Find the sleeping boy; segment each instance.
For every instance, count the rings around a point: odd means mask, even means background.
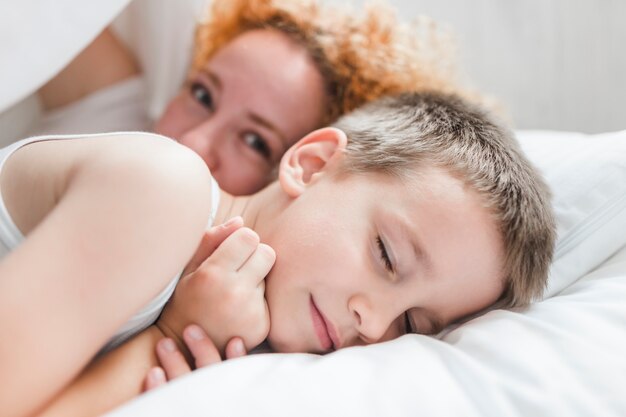
[[[497,302],[505,307],[524,306],[542,294],[552,253],[555,235],[547,188],[520,151],[511,134],[480,109],[454,96],[429,93],[411,93],[376,101],[342,118],[332,127],[316,130],[292,146],[281,160],[278,180],[253,196],[234,197],[221,192],[215,223],[242,217],[210,232],[178,284],[171,300],[156,324],[92,364],[76,381],[51,403],[42,415],[96,415],[140,393],[147,370],[156,364],[155,345],[165,336],[172,338],[160,343],[174,353],[191,336],[189,324],[197,323],[223,352],[229,339],[240,335],[248,349],[265,340],[274,351],[326,353],[341,348],[390,340],[407,333],[432,334]]]

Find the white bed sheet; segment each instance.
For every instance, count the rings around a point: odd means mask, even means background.
[[[546,298],[524,311],[495,310],[441,334],[439,338],[411,335],[383,344],[342,350],[322,357],[308,354],[263,354],[230,361],[198,371],[139,398],[111,413],[110,417],[145,416],[317,416],[321,415],[373,417],[386,416],[547,416],[626,416],[626,263],[626,131],[592,136],[566,132],[519,132],[523,149],[543,172],[554,191],[554,204],[558,219],[559,242]]]

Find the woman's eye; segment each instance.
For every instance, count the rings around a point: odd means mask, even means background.
[[[394,271],[393,265],[390,258],[388,254],[384,243],[380,236],[377,236],[376,240],[380,253],[381,260],[382,260],[384,264],[386,269],[390,272]]]
[[[196,101],[208,109],[213,110],[214,105],[212,96],[210,92],[202,83],[195,82],[190,85],[190,92],[194,100]]]
[[[243,140],[246,145],[265,158],[265,159],[270,160],[271,158],[271,150],[267,144],[266,140],[257,134],[250,132],[248,132],[243,135]]]

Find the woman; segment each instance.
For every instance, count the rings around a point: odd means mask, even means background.
[[[378,6],[363,13],[321,5],[316,1],[242,0],[226,1],[214,1],[206,19],[197,29],[193,62],[186,83],[161,116],[152,124],[145,120],[141,71],[133,55],[116,36],[111,29],[107,29],[61,73],[39,90],[41,101],[50,114],[33,133],[37,134],[98,132],[116,130],[152,130],[173,138],[197,152],[204,160],[223,190],[237,195],[250,194],[262,188],[273,178],[274,168],[285,150],[304,134],[335,120],[338,116],[382,95],[423,89],[454,90],[454,78],[449,69],[448,54],[435,27],[427,24],[420,28],[400,24],[386,8]],[[134,116],[121,127],[113,121]],[[96,105],[99,96],[105,105]],[[93,108],[88,112],[80,111],[89,106]],[[107,128],[108,118],[114,128]]]

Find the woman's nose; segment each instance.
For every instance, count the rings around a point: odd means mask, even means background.
[[[375,301],[365,295],[353,295],[348,302],[349,309],[353,316],[356,328],[360,337],[364,342],[369,344],[378,342],[388,335],[389,329],[397,316],[392,312],[393,306],[382,300]]]
[[[180,139],[180,143],[188,147],[197,153],[205,162],[211,171],[215,171],[219,168],[220,162],[220,149],[223,145],[225,132],[221,132],[213,126],[208,121],[189,130],[182,135]]]

